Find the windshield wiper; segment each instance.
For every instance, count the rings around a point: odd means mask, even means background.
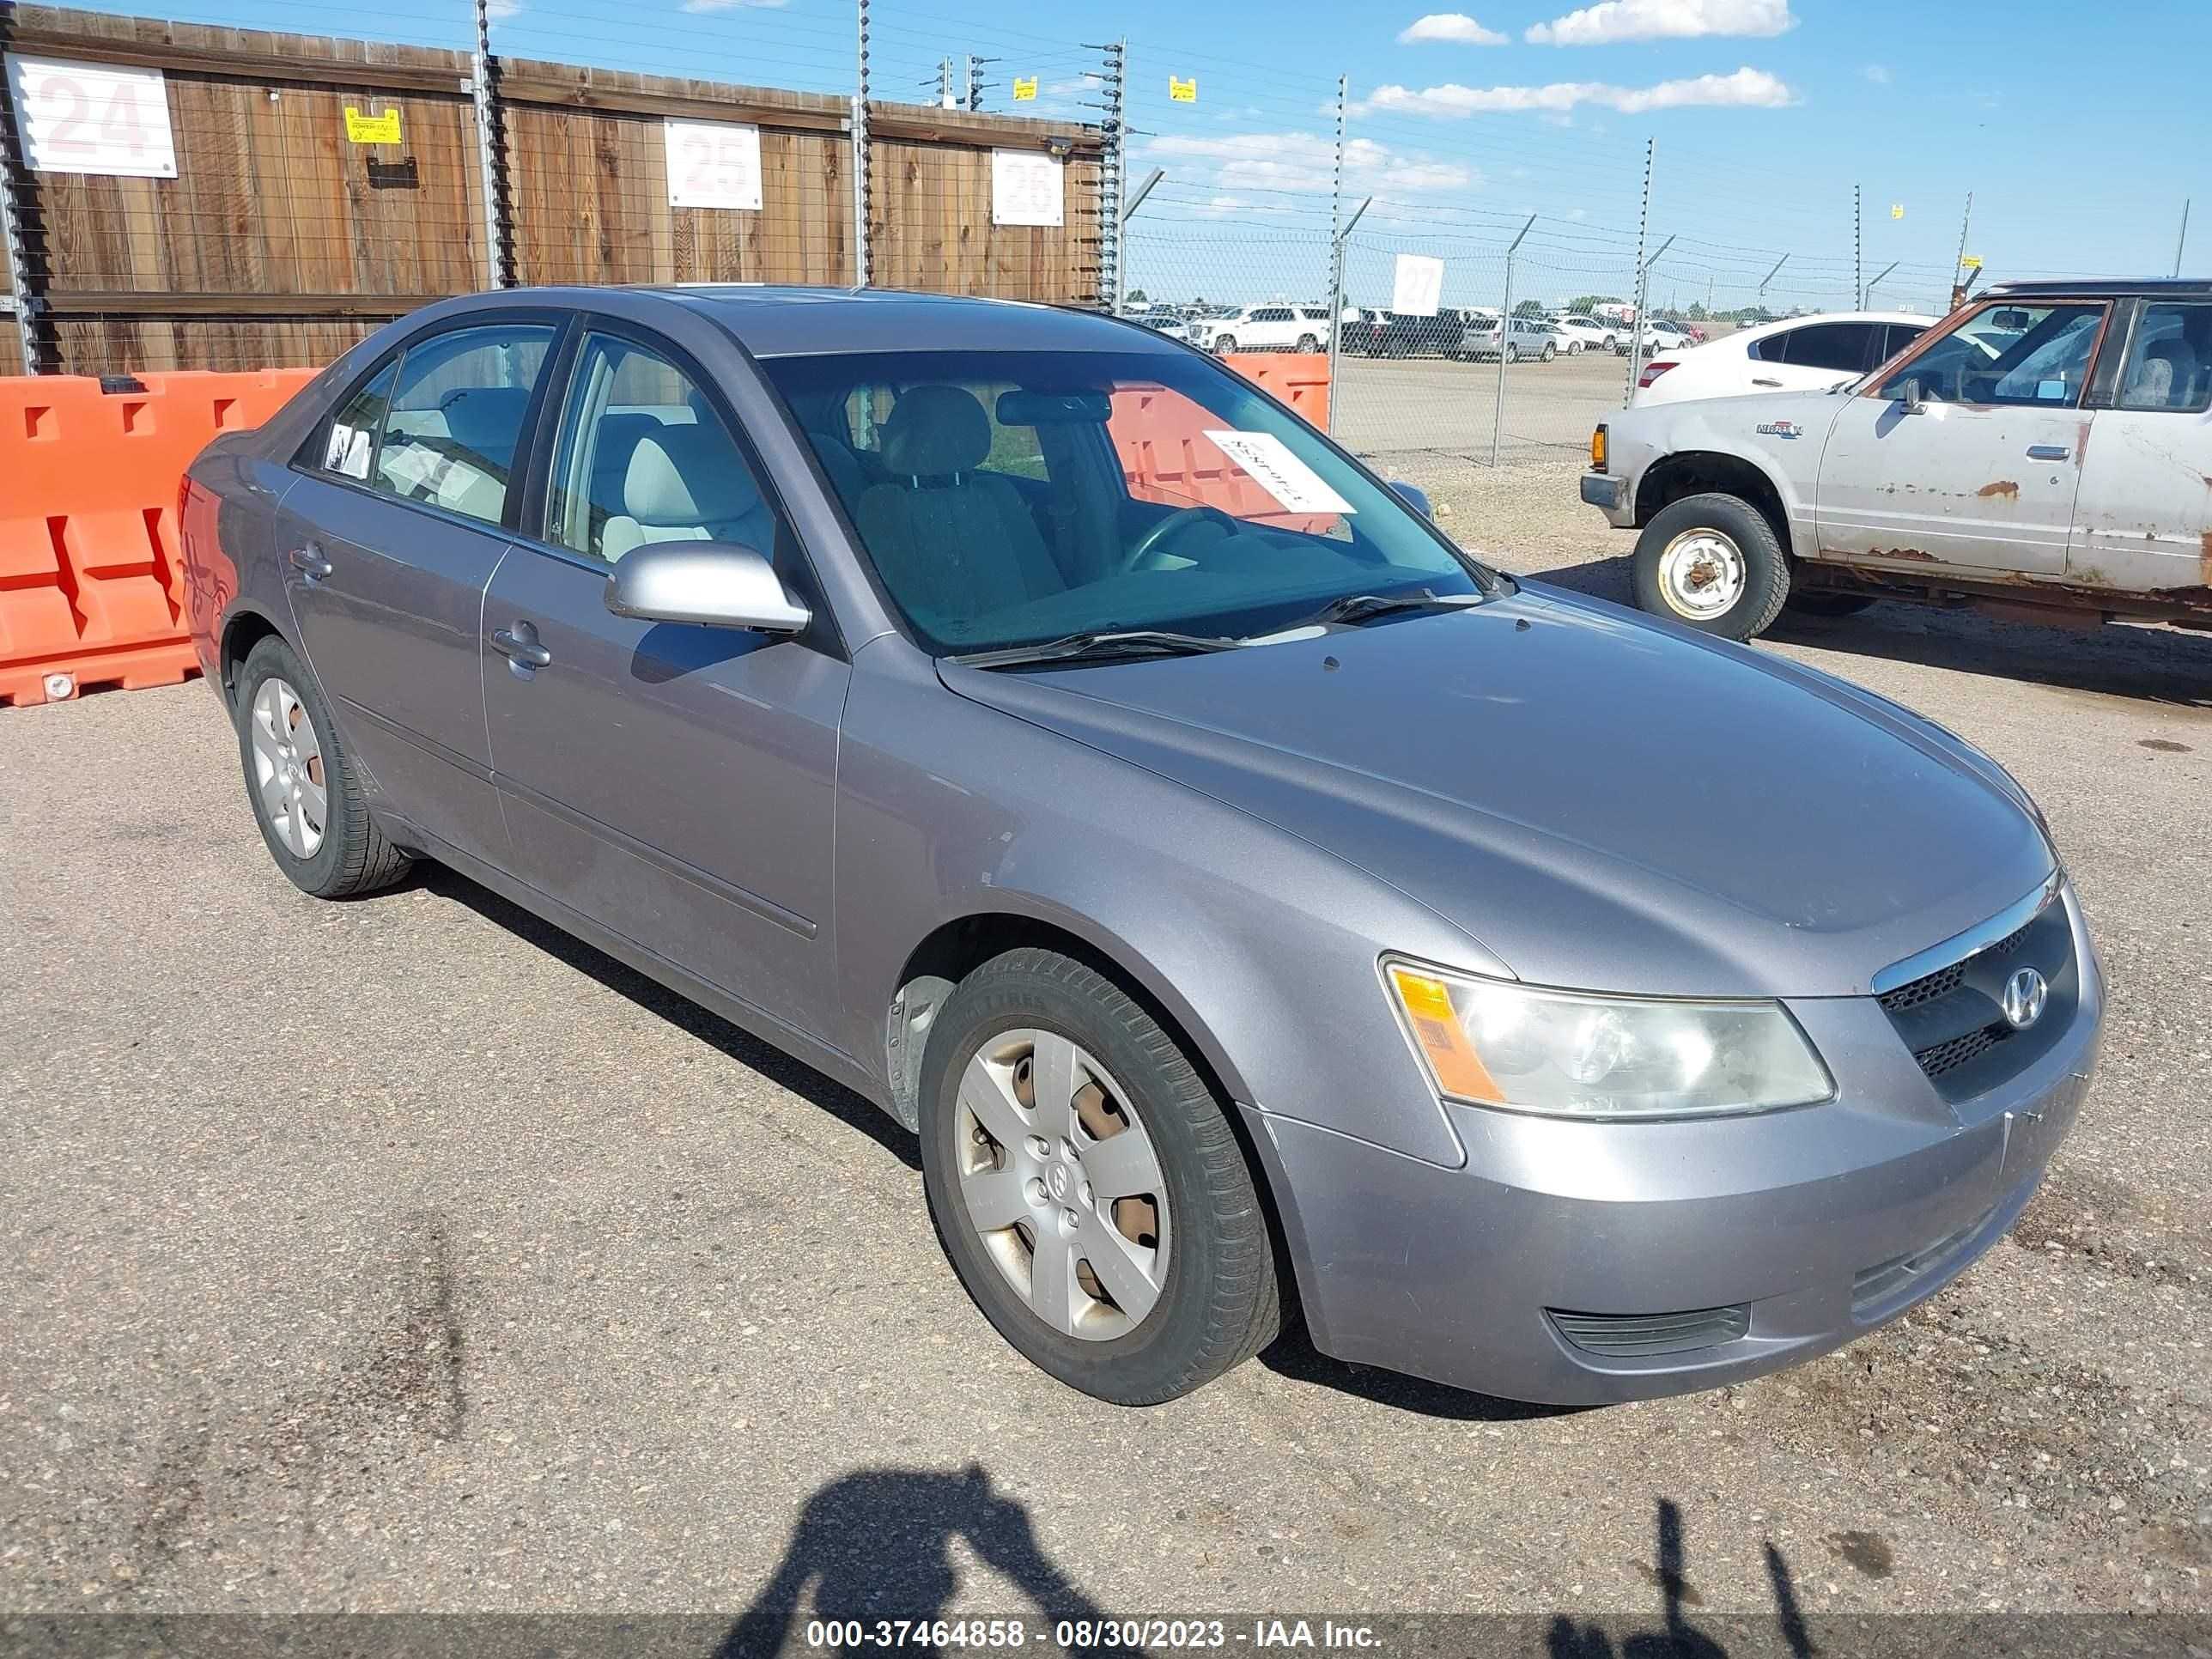
[[[1481,594],[1439,595],[1426,587],[1414,592],[1385,595],[1366,593],[1342,596],[1294,626],[1310,626],[1361,622],[1376,617],[1406,611],[1434,608],[1461,608],[1485,603],[1487,596]]]
[[[1108,659],[1136,655],[1186,655],[1242,648],[1244,641],[1220,636],[1204,636],[1158,629],[1081,632],[1042,643],[956,655],[950,659],[964,666],[991,668],[1040,662]]]

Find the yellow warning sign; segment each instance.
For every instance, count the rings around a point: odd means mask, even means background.
[[[1890,211],[1892,220],[1902,220],[1905,216],[1905,209],[1902,204],[1893,204]]]
[[[1038,77],[1033,76],[1025,77],[1017,76],[1012,80],[1012,98],[1015,102],[1036,101],[1038,92]]]
[[[1977,270],[1983,269],[1983,261],[1978,256],[1966,255],[1961,261],[1962,265],[1966,270]]]
[[[356,107],[348,105],[343,111],[347,136],[349,142],[356,144],[397,145],[403,142],[402,112],[395,106],[375,115],[364,115]]]
[[[1194,103],[1198,100],[1197,82],[1195,77],[1182,79],[1171,75],[1170,80],[1170,95],[1171,101]]]

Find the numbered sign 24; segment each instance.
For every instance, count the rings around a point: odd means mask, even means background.
[[[33,170],[130,177],[175,178],[178,171],[165,80],[161,71],[73,62],[10,54],[6,64],[22,155]]]

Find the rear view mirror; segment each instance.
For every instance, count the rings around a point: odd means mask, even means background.
[[[1110,394],[1101,392],[1050,392],[1016,389],[1001,394],[996,403],[996,421],[1000,427],[1060,424],[1106,425],[1113,415]]]
[[[811,612],[790,597],[769,560],[757,550],[734,544],[708,541],[668,541],[639,546],[622,556],[607,580],[603,603],[612,614],[634,619],[735,628],[776,635],[799,634],[809,624]]]

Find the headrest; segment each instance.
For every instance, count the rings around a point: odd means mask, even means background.
[[[440,406],[449,434],[457,443],[503,471],[511,466],[531,393],[528,387],[464,387],[447,394]]]
[[[626,513],[642,526],[711,526],[740,519],[760,505],[761,496],[757,483],[723,434],[716,428],[690,424],[666,426],[640,438],[628,466],[623,493]]]
[[[979,399],[963,388],[945,385],[924,385],[910,388],[901,396],[883,426],[880,453],[885,470],[895,476],[939,477],[973,471],[988,457],[991,445],[990,420]]]
[[[621,491],[637,445],[643,438],[658,431],[661,423],[650,415],[637,413],[605,415],[598,423],[592,459],[593,501],[617,510],[622,508]]]

